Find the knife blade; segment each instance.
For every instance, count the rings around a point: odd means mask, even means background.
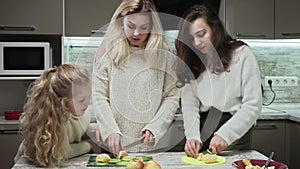
[[[128,148],[138,145],[142,144],[144,142],[144,138],[142,138],[129,144],[125,146],[124,147],[124,148]]]

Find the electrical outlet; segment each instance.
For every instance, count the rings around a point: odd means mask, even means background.
[[[298,86],[298,80],[297,76],[265,76],[265,86],[267,87],[269,86],[268,81],[268,80],[272,80],[272,87],[275,86]]]

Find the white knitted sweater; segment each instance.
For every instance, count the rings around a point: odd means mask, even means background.
[[[103,141],[105,141],[110,134],[117,133],[122,134],[122,144],[125,146],[140,139],[143,130],[150,130],[154,135],[156,144],[164,134],[172,122],[178,105],[179,95],[179,90],[176,86],[176,79],[168,68],[170,66],[167,59],[163,56],[157,57],[149,63],[149,61],[142,51],[135,49],[126,61],[126,65],[122,68],[118,68],[113,65],[109,57],[105,55],[97,61],[94,72],[95,76],[94,81],[94,95],[93,103],[98,125]],[[137,152],[150,150],[154,147],[141,147],[141,145],[126,148],[127,151]]]
[[[243,136],[256,121],[261,111],[262,100],[260,71],[254,54],[252,52],[248,46],[241,46],[234,51],[233,55],[233,59],[228,72],[225,72],[218,75],[212,73],[208,71],[203,72],[197,79],[184,86],[181,93],[185,133],[187,139],[193,139],[200,140],[200,135],[199,128],[200,120],[199,112],[205,112],[209,110],[209,108],[213,106],[223,112],[229,112],[234,116],[229,120],[217,131],[214,133],[225,139],[229,146],[234,141]]]

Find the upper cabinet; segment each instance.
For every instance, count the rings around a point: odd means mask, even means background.
[[[300,18],[299,20],[300,12],[299,8],[300,4],[300,0],[275,0],[276,4],[275,5],[275,37],[278,38],[300,38]]]
[[[296,0],[230,0],[225,0],[225,26],[230,35],[231,35],[235,38],[246,39],[257,39],[292,38],[300,38],[300,23],[296,17],[300,15],[300,10],[296,9],[300,4],[300,1]]]
[[[111,0],[107,1],[95,0],[65,0],[65,36],[90,36],[98,30],[109,23],[112,16],[114,12],[123,0]]]
[[[62,0],[1,0],[0,11],[0,34],[47,34],[63,35],[63,5]]]
[[[269,39],[274,37],[274,0],[225,0],[225,25],[228,32],[231,35],[235,38],[241,38],[239,39],[248,38],[259,39],[263,38],[267,38]]]

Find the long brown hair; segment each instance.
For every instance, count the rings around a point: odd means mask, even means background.
[[[81,68],[78,66],[70,64],[65,64],[52,68],[50,68],[43,72],[40,78],[32,84],[27,93],[28,100],[24,106],[24,112],[21,118],[21,124],[22,134],[24,138],[24,148],[25,146],[24,154],[28,159],[35,162],[39,165],[49,167],[60,166],[64,160],[68,159],[68,149],[61,144],[66,141],[66,132],[64,129],[64,124],[70,117],[70,113],[67,107],[67,103],[72,99],[72,86],[83,85],[87,85],[89,82],[89,74],[86,69]]]
[[[205,4],[197,4],[188,9],[183,15],[178,27],[179,31],[178,37],[175,42],[176,50],[177,50],[177,54],[185,63],[189,67],[195,78],[198,78],[202,72],[206,70],[205,63],[204,65],[205,60],[193,46],[190,39],[189,30],[190,25],[196,20],[200,18],[203,18],[211,29],[213,35],[212,40],[212,44],[213,44],[221,62],[224,68],[221,69],[216,67],[211,71],[214,73],[220,73],[228,70],[232,59],[232,54],[235,49],[240,46],[245,44],[244,42],[236,40],[229,36],[224,27],[222,22],[214,11]],[[182,74],[178,70],[178,75],[179,81],[188,81],[191,79],[186,79],[186,77],[182,77]]]

